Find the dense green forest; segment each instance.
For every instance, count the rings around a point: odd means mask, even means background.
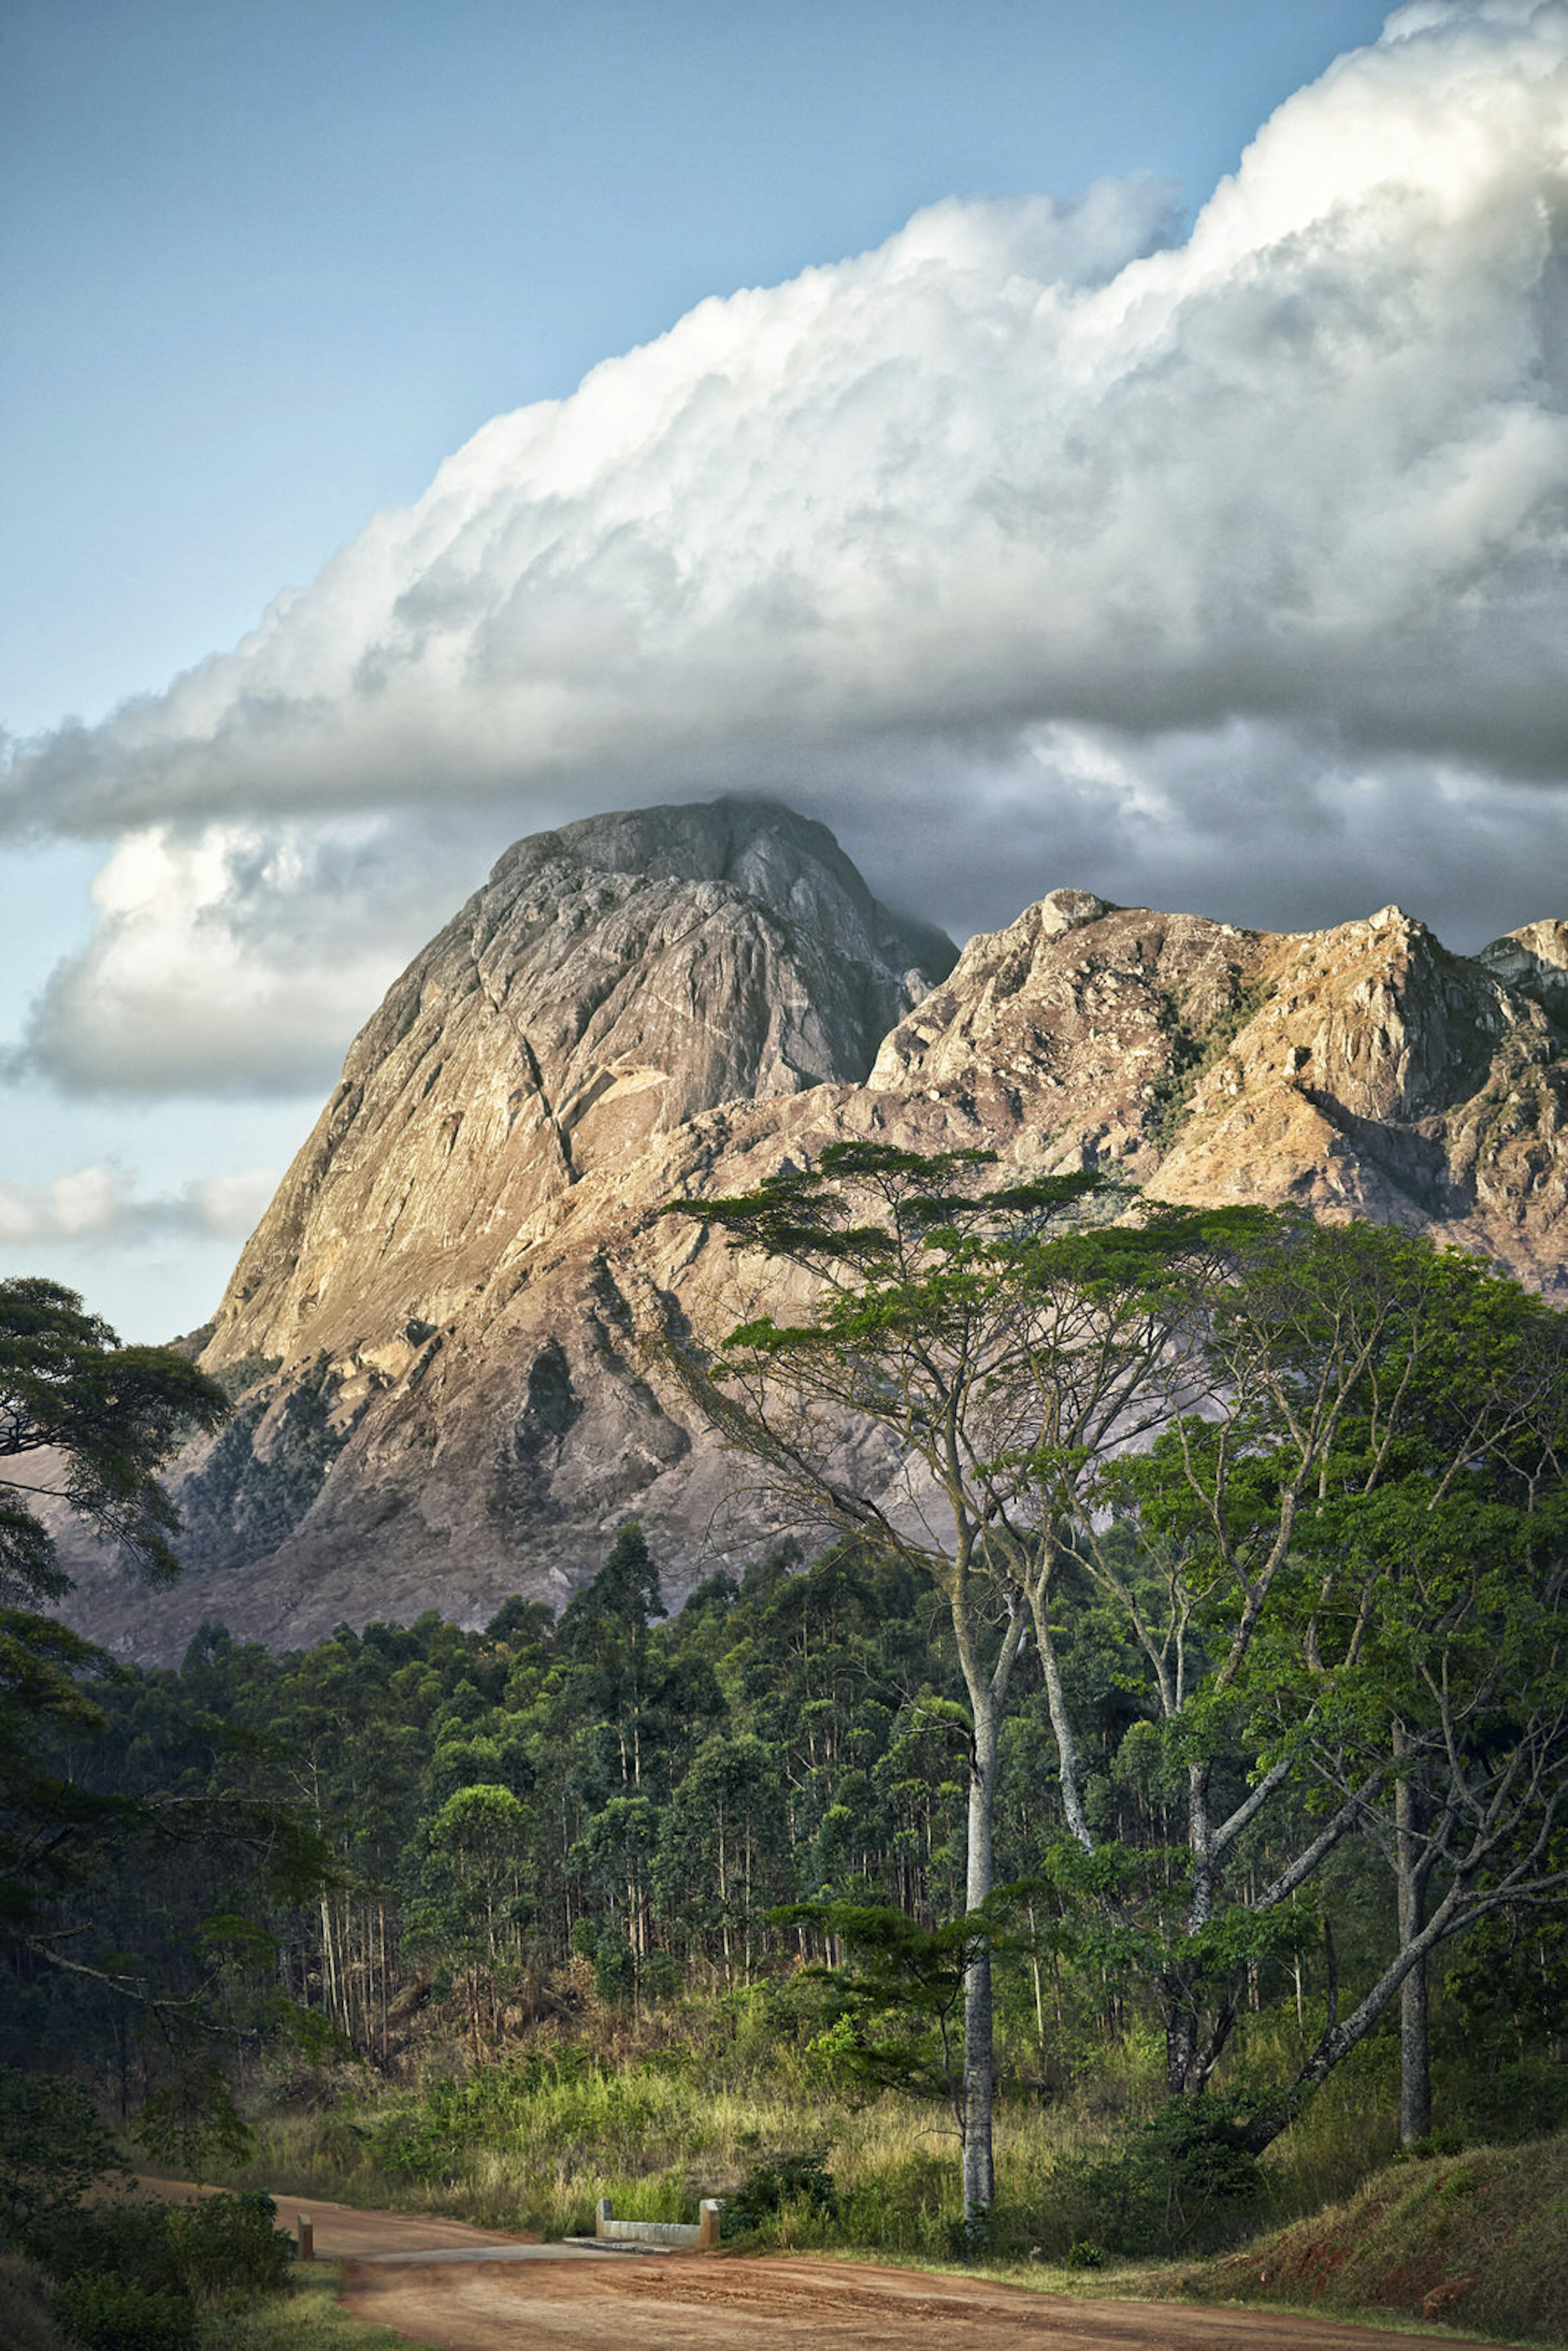
[[[917,2000],[881,2015],[881,2040],[804,1970],[842,1950],[821,1928],[776,1916],[800,1899],[894,1907],[933,1927],[962,1909],[967,1741],[959,1676],[940,1597],[901,1568],[842,1546],[808,1565],[781,1555],[703,1585],[665,1621],[641,1534],[629,1527],[561,1617],[514,1601],[480,1632],[426,1616],[409,1628],[373,1625],[282,1656],[204,1628],[178,1670],[115,1669],[95,1685],[103,1725],[71,1743],[70,1770],[84,1789],[206,1805],[231,1795],[317,1826],[337,1860],[309,1901],[257,1905],[251,1851],[172,1845],[92,1891],[89,1957],[131,1952],[169,1997],[207,1998],[211,2038],[252,2113],[290,2082],[308,2084],[327,2145],[426,2190],[461,2174],[469,2146],[515,2125],[507,2083],[559,2090],[583,2065],[665,2086],[711,2038],[718,2064],[783,2065],[806,2093],[793,2126],[810,2138],[810,2107],[875,2096],[881,2078],[928,2092],[932,2054]],[[1143,2120],[1161,2108],[1160,2051],[1144,1960],[1077,1884],[1040,1873],[1061,1827],[1044,1698],[1022,1690],[1005,1719],[997,1835],[1001,1876],[1019,1885],[998,1932],[1003,2106],[1048,2141],[1054,2114]],[[1450,2127],[1539,2129],[1568,2111],[1559,2046],[1563,1958],[1555,1919],[1503,1908],[1457,1948],[1437,2002],[1437,2060]],[[1352,2003],[1397,1939],[1394,1880],[1372,1839],[1349,1839],[1267,1952],[1242,1956],[1238,2058],[1215,2094],[1231,2117],[1317,2039],[1329,1999]],[[1153,1762],[1124,1635],[1086,1601],[1061,1665],[1086,1750],[1093,1819],[1177,1885],[1184,1823]],[[5,2061],[92,2081],[128,2120],[168,2076],[167,2036],[114,1982],[42,1970],[14,1983],[4,2024]],[[1369,2154],[1391,2143],[1397,2042],[1374,2036],[1355,2095],[1369,2103]],[[336,2041],[278,2066],[278,2037],[308,2011],[335,2026]],[[1242,1896],[1270,1864],[1262,1842],[1236,1865]],[[214,1977],[212,1922],[229,1918],[232,1941]],[[330,2124],[336,2096],[361,2128]]]
[[[114,1666],[33,1608],[6,1611],[0,1673],[5,1793],[3,2082],[56,2081],[168,2160],[571,2228],[601,2192],[667,2218],[716,2187],[738,2226],[919,2252],[1104,2256],[1214,2245],[1354,2186],[1379,2154],[1555,2128],[1566,2118],[1568,1360],[1563,1319],[1475,1259],[1373,1228],[1127,1207],[1086,1179],[1002,1189],[975,1163],[849,1147],[740,1201],[689,1205],[733,1239],[811,1270],[822,1302],[790,1323],[669,1338],[667,1362],[714,1422],[818,1531],[664,1605],[657,1562],[634,1523],[607,1534],[601,1568],[559,1613],[514,1598],[486,1626],[371,1625],[284,1656],[204,1626],[177,1670]],[[904,1484],[850,1482],[837,1443],[847,1416],[878,1431]],[[175,1410],[220,1411],[184,1366],[131,1449],[143,1476]],[[37,1284],[14,1330],[18,1362],[64,1308]],[[49,1570],[26,1526],[14,1536],[13,1591]],[[100,1380],[110,1341],[80,1325],[74,1376]],[[161,1573],[165,1526],[145,1484],[139,1522]],[[14,1430],[55,1391],[15,1378]]]

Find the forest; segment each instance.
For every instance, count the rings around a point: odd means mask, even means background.
[[[570,2233],[610,2192],[619,2211],[673,2219],[719,2192],[729,2234],[946,2260],[1106,2264],[1214,2253],[1353,2191],[1377,2163],[1552,2134],[1568,2124],[1563,1457],[1568,1410],[1563,1319],[1475,1259],[1386,1229],[1249,1212],[1130,1211],[1091,1178],[1006,1188],[981,1164],[846,1145],[739,1201],[675,1204],[747,1250],[810,1270],[818,1303],[789,1322],[663,1334],[665,1367],[796,1512],[800,1534],[664,1606],[657,1554],[633,1522],[608,1533],[601,1569],[558,1614],[519,1597],[477,1629],[429,1614],[279,1655],[204,1625],[176,1670],[116,1665],[32,1605],[6,1611],[0,1677],[5,1785],[0,2112],[18,2235],[43,2247],[79,2184],[39,2116],[43,2084],[110,2144],[238,2188],[278,2184]],[[80,1493],[165,1573],[154,1466],[175,1417],[226,1408],[187,1365],[115,1474]],[[45,1405],[16,1368],[67,1293],[35,1299],[31,1342],[11,1284],[12,1435]],[[19,1520],[7,1539],[13,1599],[37,1598],[50,1562]],[[845,1469],[846,1420],[876,1434],[886,1476]]]

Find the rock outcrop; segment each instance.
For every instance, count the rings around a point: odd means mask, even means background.
[[[825,828],[758,802],[728,801],[597,818],[521,841],[500,860],[486,884],[404,973],[350,1049],[340,1082],[243,1255],[219,1311],[211,1356],[221,1366],[238,1352],[284,1357],[368,1347],[363,1364],[402,1377],[430,1332],[464,1312],[517,1234],[584,1176],[627,1168],[651,1140],[721,1101],[767,1099],[866,1075],[886,1029],[950,967],[956,950],[938,932],[900,924],[877,904]]]
[[[202,1357],[239,1395],[235,1422],[177,1465],[189,1569],[180,1586],[153,1599],[84,1553],[75,1618],[111,1645],[166,1656],[208,1615],[275,1645],[429,1607],[472,1623],[515,1590],[557,1601],[597,1565],[621,1517],[644,1520],[672,1593],[769,1539],[768,1514],[638,1349],[638,1314],[654,1294],[705,1321],[746,1308],[741,1267],[698,1226],[657,1215],[674,1196],[740,1189],[838,1137],[870,1134],[924,1149],[981,1145],[1019,1169],[1113,1168],[1173,1201],[1299,1200],[1324,1216],[1370,1215],[1479,1247],[1551,1295],[1567,1294],[1568,924],[1540,921],[1465,959],[1396,908],[1319,934],[1270,935],[1057,890],[963,952],[880,909],[825,831],[763,803],[728,802],[601,819],[520,843],[397,985],[350,1050],[342,1082],[241,1259]]]

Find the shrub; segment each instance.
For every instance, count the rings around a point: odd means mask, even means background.
[[[183,2295],[185,2287],[169,2207],[151,2202],[96,2205],[57,2215],[31,2232],[28,2248],[55,2278],[72,2283],[87,2277],[105,2277],[133,2283],[141,2291],[155,2295]]]
[[[832,2175],[826,2166],[826,2148],[784,2153],[753,2168],[724,2209],[724,2234],[746,2234],[789,2207],[800,2207],[825,2219],[837,2219],[841,2208]]]
[[[1263,2194],[1263,2176],[1233,2122],[1205,2103],[1172,2099],[1109,2159],[1065,2161],[1053,2177],[1047,2231],[1059,2242],[1094,2243],[1127,2255],[1171,2253],[1224,2243]]]
[[[51,2312],[51,2296],[41,2271],[19,2254],[0,2252],[0,2341],[7,2351],[67,2351],[66,2340],[56,2325]]]
[[[105,2173],[125,2168],[88,2091],[75,2084],[51,2076],[26,2074],[13,2068],[0,2067],[0,2235],[20,2240],[40,2223],[75,2206],[87,2187]]]
[[[199,2299],[278,2291],[287,2283],[293,2255],[291,2239],[276,2226],[276,2207],[269,2196],[255,2191],[205,2197],[168,2215],[176,2254],[185,2289]]]
[[[1469,2083],[1462,2102],[1470,2138],[1496,2144],[1510,2144],[1558,2131],[1568,2126],[1568,2068],[1512,2065]]]
[[[278,2290],[287,2283],[292,2256],[290,2239],[275,2226],[276,2208],[266,2195],[249,2192],[208,2196],[185,2208],[150,2202],[94,2206],[64,2215],[35,2231],[30,2247],[52,2275],[72,2285],[96,2279],[130,2288],[152,2301],[209,2302]]]
[[[389,2178],[426,2185],[451,2179],[459,2165],[460,2150],[455,2135],[444,2116],[431,2114],[427,2105],[413,2103],[395,2107],[382,2117],[369,2135],[369,2150],[374,2165]]]
[[[195,2313],[190,2302],[178,2295],[147,2291],[133,2281],[91,2273],[68,2280],[55,2300],[57,2319],[89,2351],[195,2351],[197,2337]]]

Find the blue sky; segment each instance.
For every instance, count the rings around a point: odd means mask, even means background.
[[[594,362],[658,335],[697,301],[875,246],[922,205],[949,193],[1071,193],[1100,175],[1147,171],[1201,202],[1271,109],[1345,47],[1375,37],[1385,11],[1354,0],[796,0],[773,7],[695,0],[571,0],[571,5],[233,5],[12,0],[0,48],[7,101],[0,168],[5,312],[16,363],[0,379],[0,495],[7,554],[0,581],[0,726],[27,735],[71,713],[91,719],[243,632],[282,583],[307,580],[376,506],[412,499],[456,443],[497,412],[570,392]]]
[[[1411,892],[1452,930],[1489,862],[1498,880],[1476,923],[1528,920],[1540,814],[1555,794],[1551,704],[1514,690],[1554,662],[1538,587],[1502,610],[1485,690],[1431,716],[1452,657],[1356,669],[1332,645],[1261,673],[1243,611],[1208,667],[1151,695],[1123,676],[1101,704],[1050,684],[1060,646],[994,673],[955,652],[939,708],[907,691],[928,660],[873,615],[863,667],[883,695],[869,734],[828,678],[811,737],[769,760],[726,713],[759,689],[731,615],[710,734],[686,645],[639,649],[634,739],[669,745],[643,768],[590,728],[542,764],[494,752],[517,713],[465,726],[408,689],[419,755],[382,771],[375,737],[350,759],[302,737],[287,775],[234,719],[250,689],[215,672],[195,698],[229,713],[203,750],[172,678],[239,642],[286,585],[304,586],[382,510],[407,509],[474,434],[497,541],[528,529],[516,469],[575,464],[572,415],[545,451],[480,430],[646,344],[653,356],[601,377],[601,409],[657,402],[676,371],[688,417],[708,338],[736,381],[746,335],[814,334],[863,393],[925,350],[964,381],[971,287],[1007,308],[1020,274],[1082,308],[1101,284],[1150,285],[1267,118],[1382,26],[1384,11],[1342,0],[1095,0],[724,5],[192,5],[14,0],[1,27],[0,269],[13,362],[0,377],[0,726],[25,739],[0,863],[10,1038],[26,1045],[0,1093],[0,1249],[12,1268],[57,1271],[134,1336],[165,1336],[211,1309],[249,1214],[312,1119],[347,1040],[392,972],[517,831],[622,799],[758,781],[834,818],[877,887],[963,930],[1061,881],[1157,894],[1260,923],[1322,922]],[[1475,225],[1546,116],[1527,112],[1563,30],[1554,0],[1477,0],[1334,89],[1252,175],[1254,234],[1218,222],[1173,301],[1223,280],[1231,307],[1171,347],[1186,364],[1223,345],[1228,395],[1257,363],[1260,414],[1288,317],[1372,312],[1368,350],[1394,315],[1366,238],[1298,218],[1301,175],[1341,173],[1353,231],[1386,123],[1402,155],[1461,110],[1444,92],[1479,87],[1497,123],[1490,180],[1453,235],[1455,277],[1427,305],[1455,333],[1420,349],[1388,414],[1415,416],[1425,380],[1455,386],[1426,444],[1386,461],[1391,514],[1469,512],[1484,473],[1487,547],[1515,531],[1514,577],[1556,478],[1534,355],[1508,385],[1460,383],[1471,350],[1538,308],[1542,270],[1518,240],[1500,260]],[[712,462],[735,468],[735,544],[686,434],[666,462],[710,499],[690,560],[708,579],[816,483],[767,471],[782,430],[739,403]],[[601,552],[631,461],[591,453],[591,507],[559,608],[576,615],[561,676],[617,639],[605,616],[623,591]],[[1027,352],[977,424],[1012,483],[1083,339],[1052,369]],[[1258,555],[1259,607],[1322,553],[1317,496],[1226,543],[1228,593]],[[1218,510],[1192,460],[1190,413],[1172,409],[1170,512],[1149,525],[1159,562],[1177,567]],[[255,676],[296,707],[302,632],[341,633],[352,581],[274,632]],[[967,866],[932,820],[930,868],[909,862],[889,817],[967,808],[988,811]],[[1385,412],[1344,406],[1292,423],[1293,447],[1376,445]],[[1075,194],[1101,180],[1125,184],[1083,213],[942,207],[945,199]],[[1406,495],[1436,451],[1483,447],[1450,499]],[[802,328],[799,273],[881,253],[871,272],[829,271],[821,329]],[[1238,304],[1293,255],[1253,354]],[[1408,607],[1379,579],[1354,624],[1383,611],[1409,649]],[[539,639],[532,622],[466,653],[474,674]],[[878,450],[936,428],[936,409],[883,419]],[[1312,582],[1259,623],[1277,656]],[[1155,806],[1161,850],[1152,873],[1126,810]],[[1268,817],[1253,861],[1232,855],[1240,807]],[[1145,403],[1138,423],[1160,504],[1159,416]],[[747,309],[697,308],[742,288],[785,288]],[[1343,788],[1329,806],[1302,783],[1333,767]],[[1071,658],[1091,673],[1103,650],[1088,622]],[[920,489],[889,494],[907,537]],[[1128,387],[1113,377],[1072,445]],[[129,695],[150,696],[145,720],[110,717]],[[1110,627],[1089,573],[1071,590]],[[1354,571],[1355,512],[1333,520]],[[170,1013],[176,980],[206,1025]],[[1027,487],[1043,512],[1064,476]]]

